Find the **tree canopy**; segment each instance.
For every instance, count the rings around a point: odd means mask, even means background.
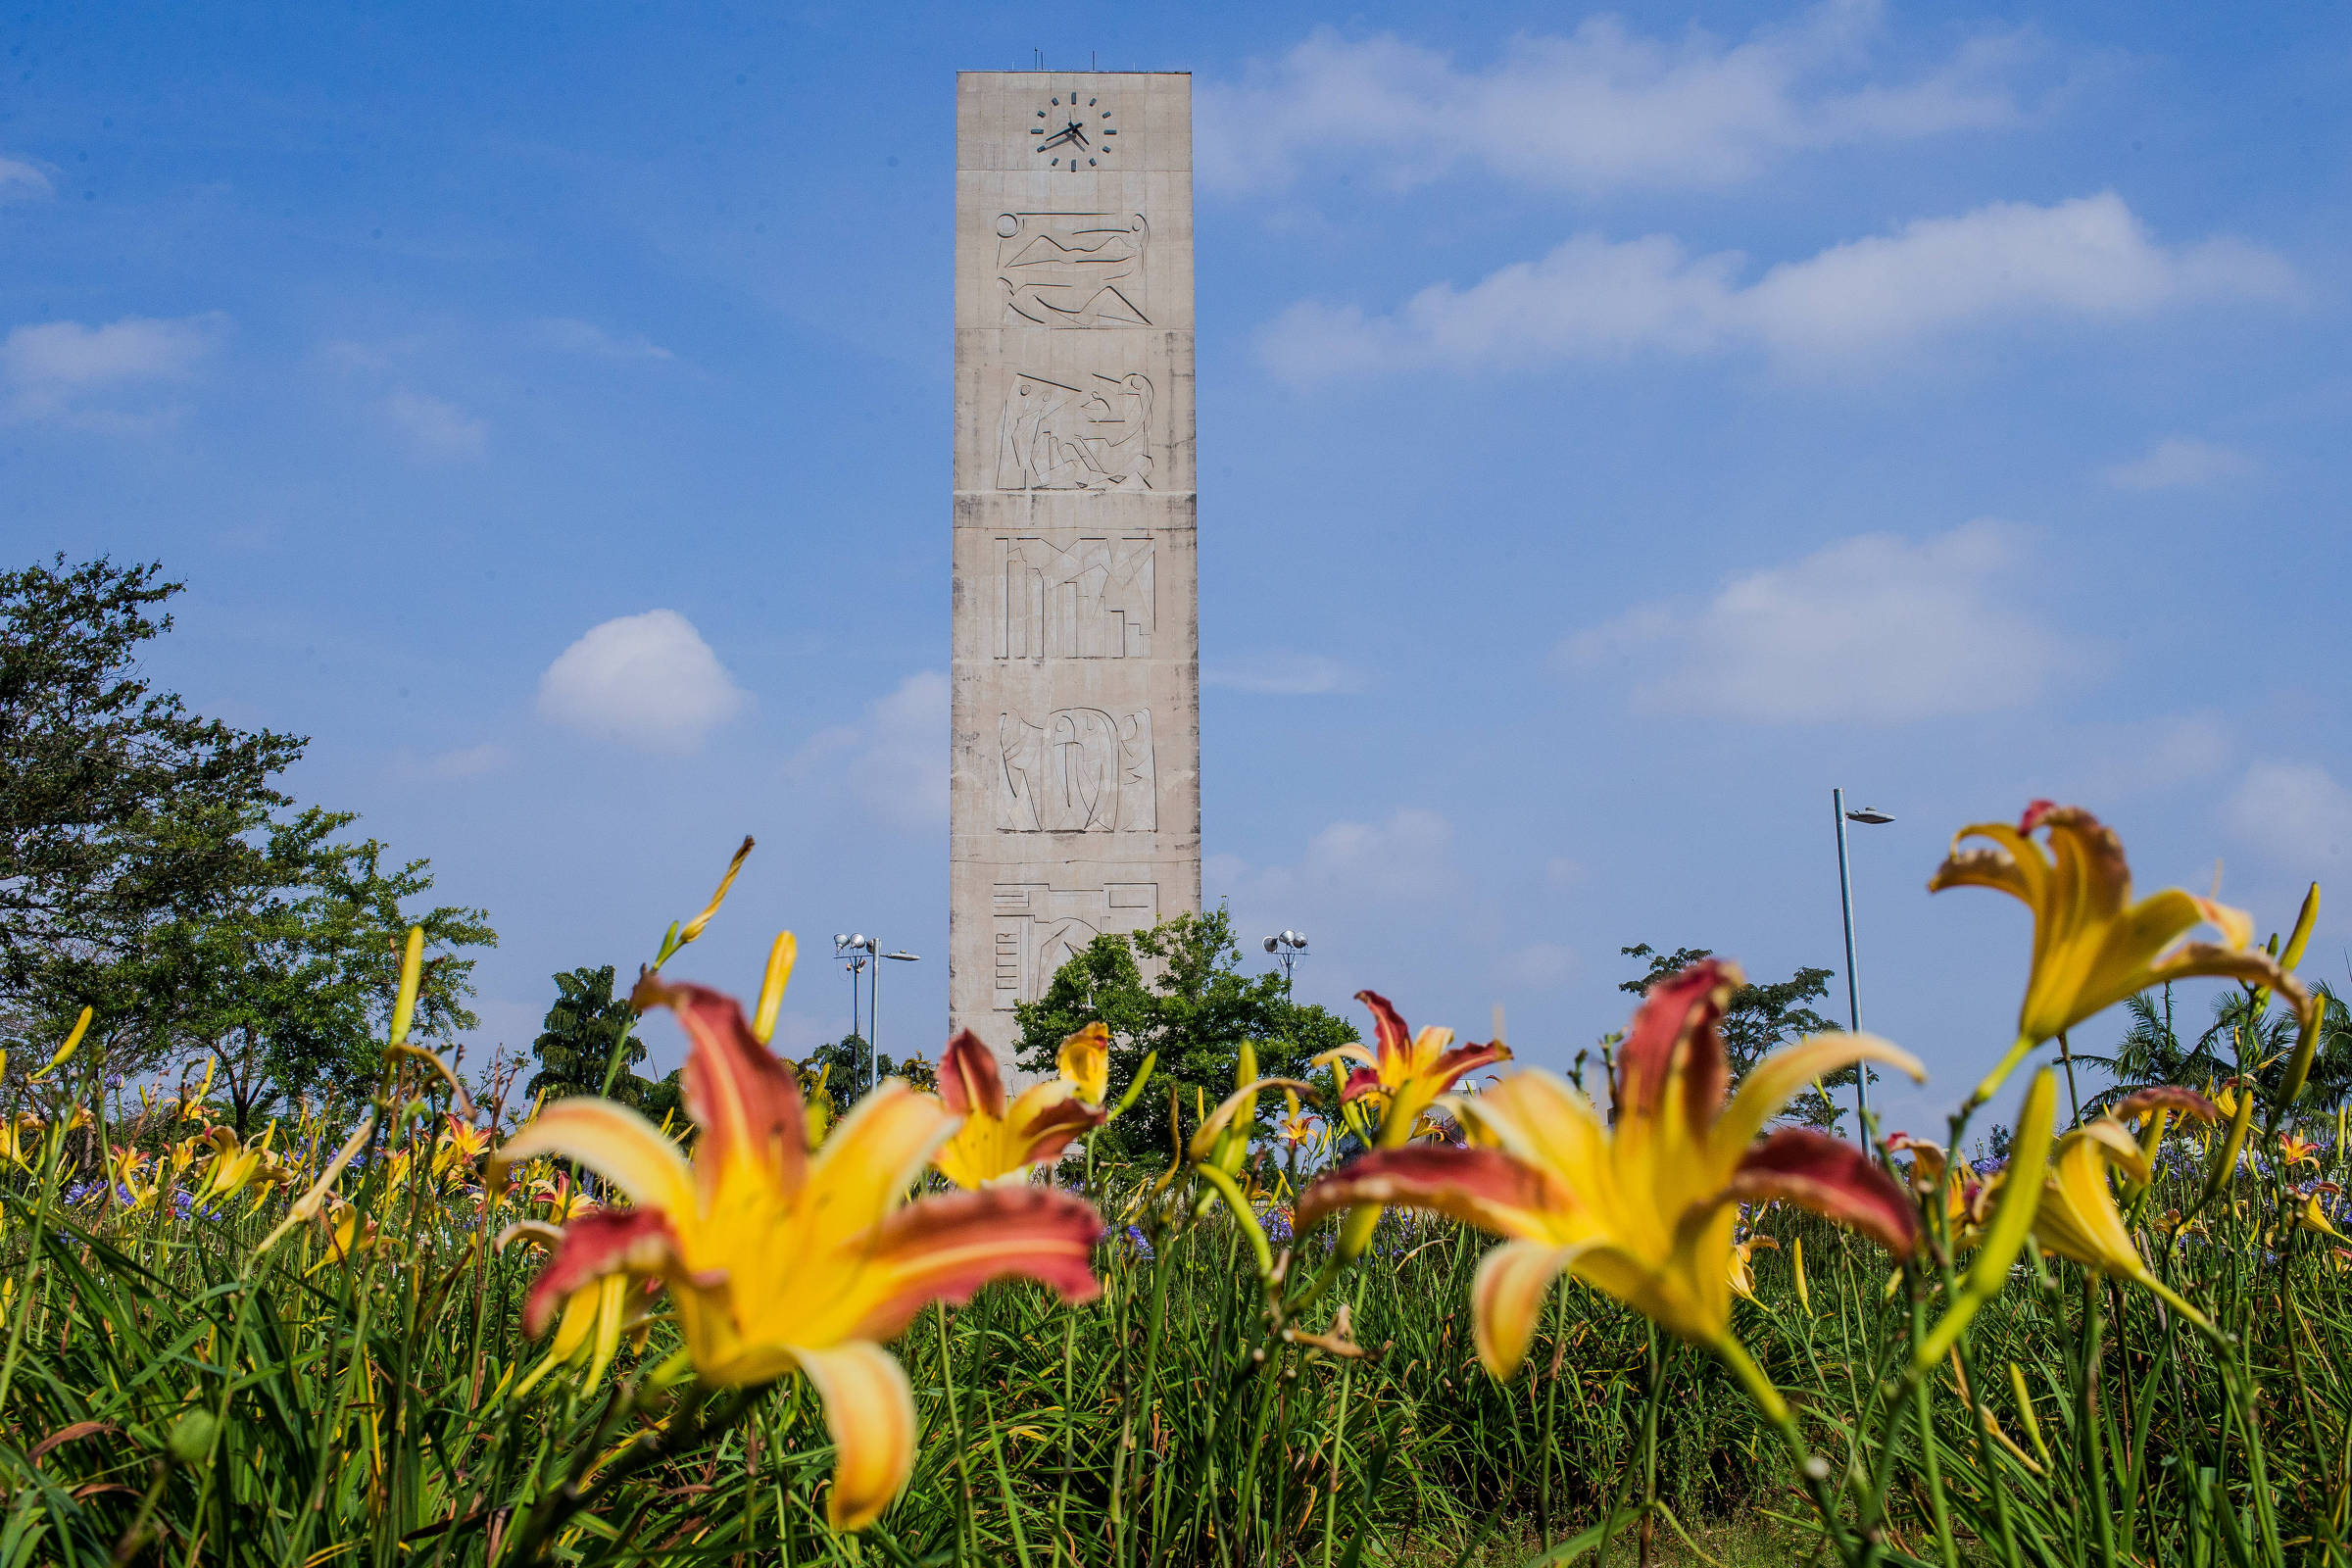
[[[1052,1073],[1060,1041],[1086,1024],[1100,1019],[1112,1034],[1110,1096],[1121,1097],[1148,1054],[1158,1054],[1154,1082],[1130,1112],[1101,1134],[1101,1147],[1140,1158],[1164,1157],[1172,1148],[1168,1097],[1173,1088],[1189,1126],[1197,1101],[1212,1106],[1232,1091],[1241,1043],[1254,1043],[1261,1074],[1301,1077],[1313,1055],[1358,1038],[1352,1023],[1316,1005],[1292,1004],[1280,973],[1244,974],[1229,916],[1223,907],[1200,914],[1183,913],[1142,932],[1100,934],[1062,965],[1036,1002],[1015,1004],[1018,1065],[1035,1073]],[[1270,1115],[1278,1101],[1260,1107]]]

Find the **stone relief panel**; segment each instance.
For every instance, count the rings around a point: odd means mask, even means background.
[[[1124,374],[1095,373],[1076,378],[1077,384],[1024,371],[1009,377],[997,423],[997,489],[1017,491],[1042,490],[1148,491],[1152,488],[1153,459],[1149,447],[1155,391],[1149,376],[1135,370]]]
[[[1149,708],[1118,714],[1092,708],[1066,708],[1052,712],[1042,725],[1011,711],[1001,713],[998,731],[1001,757],[996,817],[999,830],[1009,832],[1081,832],[1156,831],[1157,785]]]
[[[1095,889],[1062,889],[1048,883],[999,883],[993,888],[994,1007],[1008,1011],[1016,1002],[1035,1001],[1060,966],[1098,935],[1106,931],[1125,932],[1148,928],[1158,921],[1159,890],[1156,882],[1113,882]]]
[[[1037,537],[1001,537],[999,541],[1004,612],[998,629],[997,658],[1010,660],[1149,658],[1155,615],[1153,540],[1146,538],[1082,538],[1067,550]]]
[[[996,218],[998,284],[1003,302],[1002,324],[1080,328],[1151,326],[1143,308],[1150,228],[1142,215],[1102,212],[1006,212]]]

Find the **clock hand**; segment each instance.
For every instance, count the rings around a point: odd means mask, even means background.
[[[1078,132],[1080,128],[1073,124],[1041,143],[1040,150],[1054,147],[1071,139],[1074,132]]]

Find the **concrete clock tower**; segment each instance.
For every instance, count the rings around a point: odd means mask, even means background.
[[[1006,1057],[1015,1001],[1034,1000],[1067,956],[1101,932],[1133,930],[1200,905],[1191,85],[1188,74],[966,73],[958,76],[956,237],[950,1029],[972,1028]]]

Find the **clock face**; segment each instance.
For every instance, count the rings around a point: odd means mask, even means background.
[[[1048,168],[1075,172],[1107,165],[1115,149],[1118,133],[1111,110],[1101,105],[1097,97],[1074,91],[1053,95],[1047,105],[1036,109],[1029,130],[1035,154],[1048,160]]]

